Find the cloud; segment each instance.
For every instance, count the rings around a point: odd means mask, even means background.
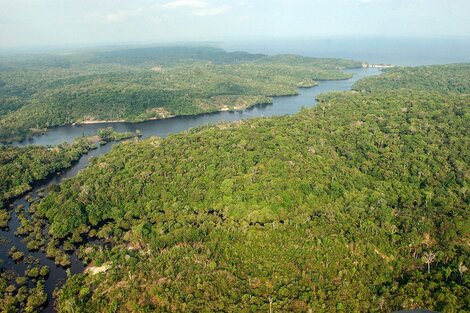
[[[156,20],[150,16],[158,16],[158,20],[166,16],[162,10],[167,11],[180,11],[193,16],[203,17],[220,15],[225,13],[232,9],[232,6],[226,4],[220,5],[211,4],[207,1],[199,0],[173,0],[160,5],[145,5],[129,7],[115,12],[92,12],[86,15],[87,18],[96,22],[103,24],[115,24],[132,22],[138,19],[150,18],[152,20]]]
[[[360,3],[364,4],[375,3],[385,2],[385,0],[360,0]]]
[[[225,6],[211,7],[205,8],[192,11],[191,13],[194,15],[199,16],[211,16],[223,14],[227,12],[231,9],[231,7],[227,5],[223,5]]]
[[[140,9],[130,9],[128,10],[122,10],[115,12],[105,14],[101,13],[96,13],[96,12],[88,14],[87,17],[98,21],[104,24],[111,24],[123,22],[127,21],[135,17],[141,16],[144,10]]]
[[[162,8],[167,9],[202,9],[207,8],[210,6],[206,2],[198,0],[175,0],[166,3],[161,6]]]
[[[166,3],[161,6],[164,9],[170,9],[189,10],[190,15],[201,16],[213,16],[223,14],[227,12],[232,8],[228,5],[218,5],[214,6],[205,1],[197,0],[175,0]]]

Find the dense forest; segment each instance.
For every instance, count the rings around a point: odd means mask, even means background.
[[[28,238],[40,249],[75,248],[89,265],[84,273],[71,276],[56,294],[58,312],[242,311],[307,312],[376,312],[415,308],[425,308],[443,312],[470,312],[469,248],[470,120],[470,72],[467,65],[388,70],[384,75],[359,82],[355,91],[327,94],[320,97],[318,106],[295,115],[202,127],[167,137],[120,144],[108,154],[93,160],[88,168],[51,190],[48,196],[32,207],[33,221],[47,234],[42,242],[32,232]],[[454,80],[459,76],[459,87],[444,87],[441,82]],[[425,80],[416,72],[428,72]]]
[[[70,167],[71,163],[79,159],[83,154],[96,147],[96,143],[126,139],[139,135],[132,133],[120,133],[115,131],[111,128],[99,129],[96,136],[80,137],[70,144],[66,143],[56,146],[47,147],[34,145],[24,147],[6,146],[0,146],[0,210],[3,206],[3,202],[20,195],[31,189],[31,185],[36,182],[47,177],[50,174],[61,170]]]
[[[463,64],[435,65],[416,67],[406,67],[402,68],[398,67],[385,69],[384,74],[379,77],[368,78],[358,81],[353,87],[353,89],[363,91],[378,91],[396,89],[408,89],[430,91],[465,93],[470,93],[470,64],[464,62]]]
[[[225,110],[240,110],[259,103],[270,103],[272,96],[297,94],[297,87],[310,87],[316,85],[316,80],[343,79],[352,77],[341,69],[361,66],[358,62],[336,59],[309,58],[291,55],[268,56],[241,52],[228,52],[215,48],[189,47],[155,47],[150,48],[85,51],[78,52],[0,57],[0,140],[7,141],[20,140],[29,135],[57,125],[100,120],[113,121],[117,120],[136,121],[169,117],[175,115],[186,115]]]
[[[0,229],[8,229],[10,219],[11,209],[4,204],[9,200],[21,195],[32,188],[33,184],[49,175],[68,167],[83,154],[93,148],[93,141],[89,138],[79,138],[72,144],[63,144],[55,147],[29,146],[23,148],[8,146],[0,146]],[[4,259],[0,257],[0,304],[1,312],[16,312],[19,307],[26,312],[36,312],[45,303],[47,298],[44,288],[44,280],[50,269],[46,266],[40,266],[38,260],[31,256],[25,254],[12,246],[8,252],[8,256],[16,263],[23,263],[26,267],[24,272],[18,273],[4,269]],[[7,239],[0,235],[0,245],[8,244]]]
[[[127,139],[140,135],[132,133],[119,133],[110,128],[98,129],[97,135],[77,138],[73,143],[66,143],[56,146],[45,147],[32,145],[24,147],[0,146],[0,230],[8,230],[12,209],[10,205],[7,207],[6,203],[32,189],[33,184],[70,166],[84,154],[95,148],[98,143],[103,144],[107,142]],[[19,250],[8,243],[6,238],[0,235],[0,245],[11,245],[7,255],[17,264],[25,264],[25,272],[18,272],[4,267],[5,260],[0,257],[0,312],[17,312],[18,310],[28,312],[36,312],[43,306],[47,299],[44,287],[44,282],[49,272],[48,266],[41,266],[38,259]],[[30,217],[22,204],[15,208],[16,215],[23,225],[14,233],[19,236],[31,234],[35,230],[36,240],[43,241],[48,237],[41,234],[41,225],[36,223],[33,229],[29,221]],[[64,251],[57,249],[53,250],[48,253],[53,253],[53,257],[58,265],[66,266],[70,264],[69,257]],[[27,248],[32,251],[36,251],[35,242],[30,240],[27,244]],[[30,194],[24,198],[29,202],[35,201]],[[37,194],[44,197],[44,189]]]
[[[82,154],[90,149],[92,144],[87,139],[81,138],[73,144],[63,144],[55,147],[33,146],[29,146],[22,148],[10,146],[0,146],[0,189],[1,191],[0,200],[4,201],[22,194],[31,189],[31,184],[46,177],[50,174],[70,166],[71,162],[77,160]]]

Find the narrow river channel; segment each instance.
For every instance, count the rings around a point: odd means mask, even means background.
[[[118,132],[141,130],[143,137],[156,136],[164,137],[170,134],[180,132],[198,126],[221,122],[234,121],[265,116],[274,116],[298,113],[302,107],[310,107],[316,104],[316,97],[320,94],[325,92],[350,90],[352,85],[358,80],[365,77],[380,74],[379,70],[375,68],[351,69],[346,71],[354,74],[353,78],[347,80],[331,81],[320,81],[318,86],[311,88],[299,89],[300,94],[295,96],[277,97],[273,99],[273,104],[265,105],[258,105],[246,110],[238,112],[219,112],[194,116],[177,117],[163,120],[156,120],[138,123],[121,123],[84,125],[77,127],[70,125],[62,126],[51,129],[46,134],[13,144],[19,146],[23,146],[31,144],[44,145],[56,145],[65,141],[71,142],[77,137],[84,135],[94,134],[97,129],[111,126]],[[45,289],[48,295],[48,305],[42,312],[54,312],[54,305],[52,296],[53,290],[64,282],[67,276],[67,272],[64,268],[56,266],[52,260],[48,259],[42,251],[30,252],[20,238],[14,235],[20,224],[15,211],[12,210],[8,230],[0,230],[0,237],[7,238],[7,243],[0,245],[0,258],[3,262],[2,267],[22,274],[27,266],[23,263],[16,263],[8,257],[8,252],[13,245],[26,256],[30,255],[39,260],[40,265],[49,265],[50,271],[45,283]],[[111,142],[94,150],[83,156],[71,167],[57,174],[52,175],[35,185],[34,189],[23,196],[11,202],[12,209],[22,205],[27,209],[30,203],[25,198],[30,195],[36,200],[40,191],[47,190],[48,186],[60,184],[62,180],[75,176],[80,170],[87,166],[89,159],[108,152],[115,143]],[[82,272],[86,268],[76,256],[72,254],[70,272],[73,274]]]

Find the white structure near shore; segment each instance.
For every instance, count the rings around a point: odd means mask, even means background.
[[[394,65],[388,64],[373,64],[363,63],[362,66],[362,68],[390,68],[394,67]]]

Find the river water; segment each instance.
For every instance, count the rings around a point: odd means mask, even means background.
[[[153,136],[157,136],[164,137],[172,133],[177,133],[193,127],[227,121],[234,121],[265,116],[273,116],[289,114],[293,114],[299,111],[303,107],[310,107],[316,104],[315,98],[320,94],[331,91],[338,91],[349,90],[354,82],[364,77],[378,74],[379,70],[375,68],[369,68],[365,69],[349,69],[345,71],[354,74],[353,78],[347,80],[331,81],[320,81],[318,87],[299,89],[300,94],[295,96],[275,97],[272,104],[255,106],[243,111],[235,112],[218,112],[207,114],[188,116],[182,116],[161,120],[154,120],[137,123],[127,123],[121,122],[115,123],[91,124],[78,126],[67,125],[53,128],[43,135],[34,137],[30,139],[14,144],[20,146],[32,144],[45,145],[56,145],[65,141],[72,142],[77,136],[94,134],[100,128],[111,126],[117,131],[122,132],[141,130],[144,137]]]
[[[19,146],[23,146],[31,144],[44,145],[54,145],[64,142],[72,142],[76,137],[93,134],[100,128],[112,126],[116,130],[121,132],[141,130],[143,138],[151,136],[165,137],[169,134],[176,133],[198,126],[221,122],[234,121],[253,118],[293,114],[299,112],[302,107],[313,107],[316,103],[316,97],[320,94],[325,92],[350,90],[352,85],[358,80],[365,77],[379,74],[380,70],[373,68],[366,69],[350,69],[345,71],[354,74],[353,78],[347,80],[331,81],[320,81],[318,87],[299,89],[299,95],[295,96],[275,97],[272,104],[264,105],[258,105],[240,112],[218,112],[193,116],[178,117],[162,120],[156,120],[138,123],[121,123],[84,125],[77,127],[69,125],[53,128],[44,135],[36,136],[27,140],[13,144]],[[54,312],[52,293],[54,289],[65,281],[67,274],[65,269],[57,266],[41,252],[29,252],[22,240],[14,235],[20,224],[15,211],[12,211],[8,230],[0,230],[0,236],[6,237],[9,242],[5,244],[0,244],[0,259],[4,268],[13,270],[19,274],[23,273],[27,266],[21,263],[17,264],[8,257],[8,251],[13,246],[27,255],[31,255],[40,261],[40,265],[48,265],[51,269],[45,283],[45,289],[48,295],[48,305],[42,312]],[[80,170],[87,166],[89,159],[110,151],[115,142],[111,142],[94,150],[83,156],[71,167],[59,173],[55,174],[36,184],[33,190],[26,194],[38,199],[38,192],[52,185],[60,184],[62,180],[75,176]],[[74,274],[84,271],[84,265],[76,256],[72,254],[70,271]],[[13,208],[23,204],[26,210],[29,206],[29,202],[23,196],[12,202]]]

